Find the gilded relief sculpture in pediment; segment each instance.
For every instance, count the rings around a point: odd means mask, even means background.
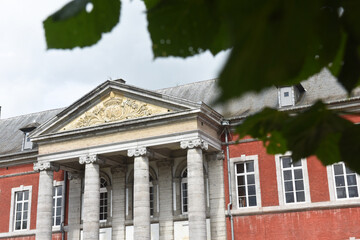
[[[124,120],[131,119],[148,116],[156,114],[165,113],[170,110],[128,98],[119,95],[115,95],[112,91],[109,97],[94,107],[87,111],[85,113],[63,128],[62,130],[67,130],[86,127],[97,125],[105,123]]]

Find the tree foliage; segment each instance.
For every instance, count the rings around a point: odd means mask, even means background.
[[[296,84],[327,67],[348,92],[360,84],[360,2],[356,0],[305,0],[299,1],[277,0],[270,1],[262,0],[143,0],[147,9],[148,28],[151,38],[154,57],[176,56],[185,58],[208,50],[214,55],[223,50],[231,48],[231,53],[220,75],[219,85],[222,91],[219,101],[224,101],[240,96],[249,91],[257,92],[269,86],[287,86]],[[262,140],[270,153],[277,153],[291,150],[295,159],[315,155],[326,165],[343,160],[351,167],[359,172],[360,126],[352,124],[335,113],[326,109],[324,104],[318,103],[308,110],[290,117],[288,113],[267,109],[247,119],[237,130],[243,136],[249,134]],[[109,32],[119,22],[120,8],[120,0],[73,0],[57,12],[47,18],[44,23],[48,48],[69,48],[90,46],[99,41],[102,33]],[[89,3],[94,4],[91,11],[85,10]]]

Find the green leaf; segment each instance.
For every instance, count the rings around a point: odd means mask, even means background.
[[[214,54],[231,47],[227,35],[226,27],[221,20],[214,1],[198,0],[144,0],[147,8],[148,29],[152,40],[152,48],[155,57],[177,56],[184,57],[192,56],[206,50],[210,50]]]
[[[43,22],[45,31],[47,46],[49,48],[71,49],[75,47],[84,47],[93,45],[101,39],[102,33],[110,32],[117,23],[118,23],[120,14],[120,0],[74,0],[66,5],[57,12],[50,16]],[[86,11],[86,5],[91,2],[93,5],[93,9],[89,12]]]
[[[341,158],[341,160],[345,162],[350,168],[358,173],[360,173],[360,126],[358,123],[357,125],[353,124],[353,125],[346,129],[343,133],[339,143]]]

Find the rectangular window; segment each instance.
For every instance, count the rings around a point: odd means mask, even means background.
[[[188,202],[187,187],[187,183],[186,179],[187,181],[186,177],[181,184],[181,188],[182,204],[182,214],[186,214],[188,211]]]
[[[21,191],[15,192],[15,208],[14,217],[15,215],[14,222],[14,230],[21,230],[28,229],[29,209],[29,190],[23,190],[25,191]]]
[[[58,185],[60,186],[54,186],[53,189],[53,201],[52,224],[54,226],[60,226],[62,218],[62,207],[63,193],[63,189],[62,185]]]
[[[335,180],[335,190],[337,199],[355,198],[359,197],[357,179],[356,173],[346,167],[344,163],[338,163],[333,165],[334,176]]]
[[[281,171],[283,184],[283,189],[285,197],[285,202],[290,203],[305,202],[305,192],[304,183],[303,168],[302,161],[292,162],[292,158],[288,156],[280,157],[281,163]]]
[[[154,187],[152,186],[151,185],[149,189],[150,199],[150,216],[153,216],[154,214]]]
[[[249,161],[238,163],[235,164],[235,171],[237,191],[237,198],[238,206],[239,208],[246,207],[250,207],[257,206],[257,199],[255,179],[254,162],[252,159],[251,161]]]

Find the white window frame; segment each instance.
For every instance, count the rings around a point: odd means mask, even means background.
[[[291,157],[291,152],[287,152],[284,154],[279,154],[275,155],[276,172],[277,178],[278,196],[279,202],[279,206],[281,206],[288,205],[286,206],[295,205],[299,205],[309,203],[311,202],[310,192],[309,181],[307,164],[307,160],[308,159],[304,158],[300,160],[302,164],[302,171],[304,184],[305,200],[304,202],[300,202],[286,203],[284,187],[284,183],[282,171],[281,158],[284,157]]]
[[[52,227],[55,228],[59,228],[64,220],[64,202],[65,196],[64,181],[58,181],[54,180],[53,183],[53,188],[61,186],[62,187],[61,204],[61,214],[60,225],[54,225],[55,222],[56,224],[56,219],[53,220]],[[55,206],[54,204],[53,209],[56,205],[56,201],[55,200]],[[53,198],[54,200],[54,195]]]
[[[232,189],[232,198],[233,206],[236,206],[237,211],[246,211],[250,210],[259,209],[261,208],[261,196],[260,177],[259,170],[258,155],[241,155],[241,157],[231,158],[230,161],[230,165]],[[248,161],[254,161],[255,186],[256,194],[256,199],[257,205],[255,206],[240,207],[238,203],[238,194],[237,181],[235,172],[236,170],[235,165],[238,163],[244,163]]]
[[[326,167],[327,171],[328,183],[330,199],[331,202],[337,202],[335,201],[341,202],[352,203],[358,203],[360,198],[360,177],[357,173],[356,175],[357,185],[359,197],[349,198],[350,197],[344,198],[337,198],[335,182],[335,176],[334,172],[333,167],[334,164],[331,165],[329,165]],[[343,164],[345,164],[342,162],[338,162]],[[339,163],[334,163],[337,164]]]
[[[33,149],[33,142],[30,141],[29,137],[30,133],[31,132],[24,132],[24,136],[22,145],[22,149],[23,151],[25,150],[29,150]],[[29,139],[29,143],[26,142],[28,142],[27,140]]]
[[[107,218],[105,219],[100,220],[100,207],[99,210],[99,221],[100,223],[104,223],[107,222],[107,221],[111,215],[111,190],[109,190],[110,184],[109,180],[106,178],[108,177],[100,176],[100,184],[101,182],[101,178],[105,179],[106,183],[107,181],[107,186],[105,187],[100,187],[99,192],[99,200],[100,198],[101,193],[107,193]],[[101,205],[98,206],[101,207]]]
[[[185,171],[187,171],[187,167],[185,168],[184,168],[180,175],[181,179],[180,184],[180,194],[181,202],[180,200],[181,206],[181,214],[183,215],[187,215],[188,213],[188,186],[187,177],[182,177]],[[183,194],[183,184],[186,184],[187,198],[187,211],[184,211]]]
[[[9,232],[16,232],[27,231],[30,229],[31,219],[31,212],[32,190],[32,186],[24,186],[22,185],[16,188],[12,188],[11,193],[11,200],[9,228]],[[15,215],[15,207],[16,209],[15,202],[15,198],[16,192],[20,192],[23,191],[29,191],[28,210],[27,229],[15,230],[15,219],[14,221]]]

